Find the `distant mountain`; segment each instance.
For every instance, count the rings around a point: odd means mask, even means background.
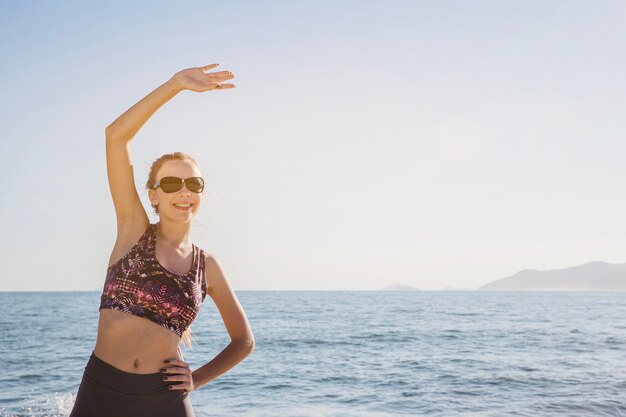
[[[382,291],[420,291],[419,289],[408,285],[398,284],[392,284],[382,289]]]
[[[459,288],[453,287],[446,287],[442,290],[445,291],[473,291],[474,289],[475,288],[463,287]]]
[[[569,268],[543,271],[533,270],[523,270],[513,275],[482,286],[477,290],[482,291],[626,291],[626,263],[618,264],[612,264],[605,262],[593,261],[585,264]]]

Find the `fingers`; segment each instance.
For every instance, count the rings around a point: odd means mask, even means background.
[[[169,359],[165,359],[164,362],[169,364],[172,365],[179,366],[188,367],[188,363],[177,358],[167,358]]]
[[[187,362],[174,358],[170,359],[166,359],[164,362],[168,363],[170,365],[169,368],[170,368],[179,367],[185,368],[189,369],[189,365]],[[168,368],[169,367],[165,367],[161,369],[163,370]]]
[[[215,76],[214,74],[205,74],[208,76],[209,80],[216,83],[220,83],[227,80],[234,78],[234,74],[227,72],[226,74],[220,75]]]
[[[191,388],[192,374],[188,364],[186,362],[177,360],[170,360],[173,366],[165,368],[161,368],[162,380],[168,383],[168,389],[188,390],[186,388]]]
[[[220,77],[230,75],[232,75],[232,72],[230,71],[219,71],[221,72],[217,72],[206,74],[207,75],[212,76],[216,76]]]
[[[182,376],[178,377],[174,376],[164,377],[163,379],[167,384],[168,389],[172,390],[174,389],[181,390],[186,390],[191,387],[191,382],[190,384],[191,379],[190,377]]]
[[[214,63],[214,64],[207,65],[202,67],[200,67],[203,71],[217,67],[219,65],[218,63]]]
[[[216,73],[206,74],[210,82],[215,84],[210,88],[217,89],[222,89],[233,88],[235,84],[220,84],[223,82],[234,78],[234,75],[229,71],[224,71]]]
[[[160,370],[161,373],[169,373],[173,374],[180,373],[184,373],[191,370],[189,364],[183,361],[176,359],[170,359],[166,361],[169,365],[164,366]]]
[[[188,381],[191,377],[187,374],[173,374],[171,375],[167,375],[162,377],[163,380],[168,382],[181,381]]]
[[[171,366],[173,367],[169,367],[161,368],[161,373],[166,373],[170,374],[183,373],[190,370],[190,367],[186,366]]]

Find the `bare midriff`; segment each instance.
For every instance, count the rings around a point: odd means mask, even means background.
[[[94,354],[99,358],[122,371],[139,374],[158,373],[165,364],[164,360],[170,358],[183,360],[178,347],[180,340],[177,334],[145,318],[136,316],[120,311],[102,308],[100,312],[97,339]]]

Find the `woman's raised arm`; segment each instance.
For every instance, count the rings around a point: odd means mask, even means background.
[[[186,69],[176,73],[173,77],[153,91],[120,116],[105,129],[108,180],[115,208],[118,227],[118,238],[125,225],[134,224],[137,230],[130,234],[143,233],[148,223],[148,217],[141,202],[135,186],[130,151],[130,142],[137,132],[154,113],[160,107],[181,91],[186,89],[199,92],[217,89],[233,88],[234,84],[219,84],[234,77],[228,70],[214,73],[204,73],[220,64],[213,64],[205,66]]]

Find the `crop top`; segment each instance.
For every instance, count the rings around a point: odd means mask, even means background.
[[[150,320],[174,332],[180,337],[195,319],[206,296],[204,251],[192,243],[193,253],[193,263],[190,271],[185,275],[176,274],[164,268],[156,258],[157,224],[150,224],[139,240],[128,253],[108,268],[101,298],[99,310],[104,308],[117,310]]]

